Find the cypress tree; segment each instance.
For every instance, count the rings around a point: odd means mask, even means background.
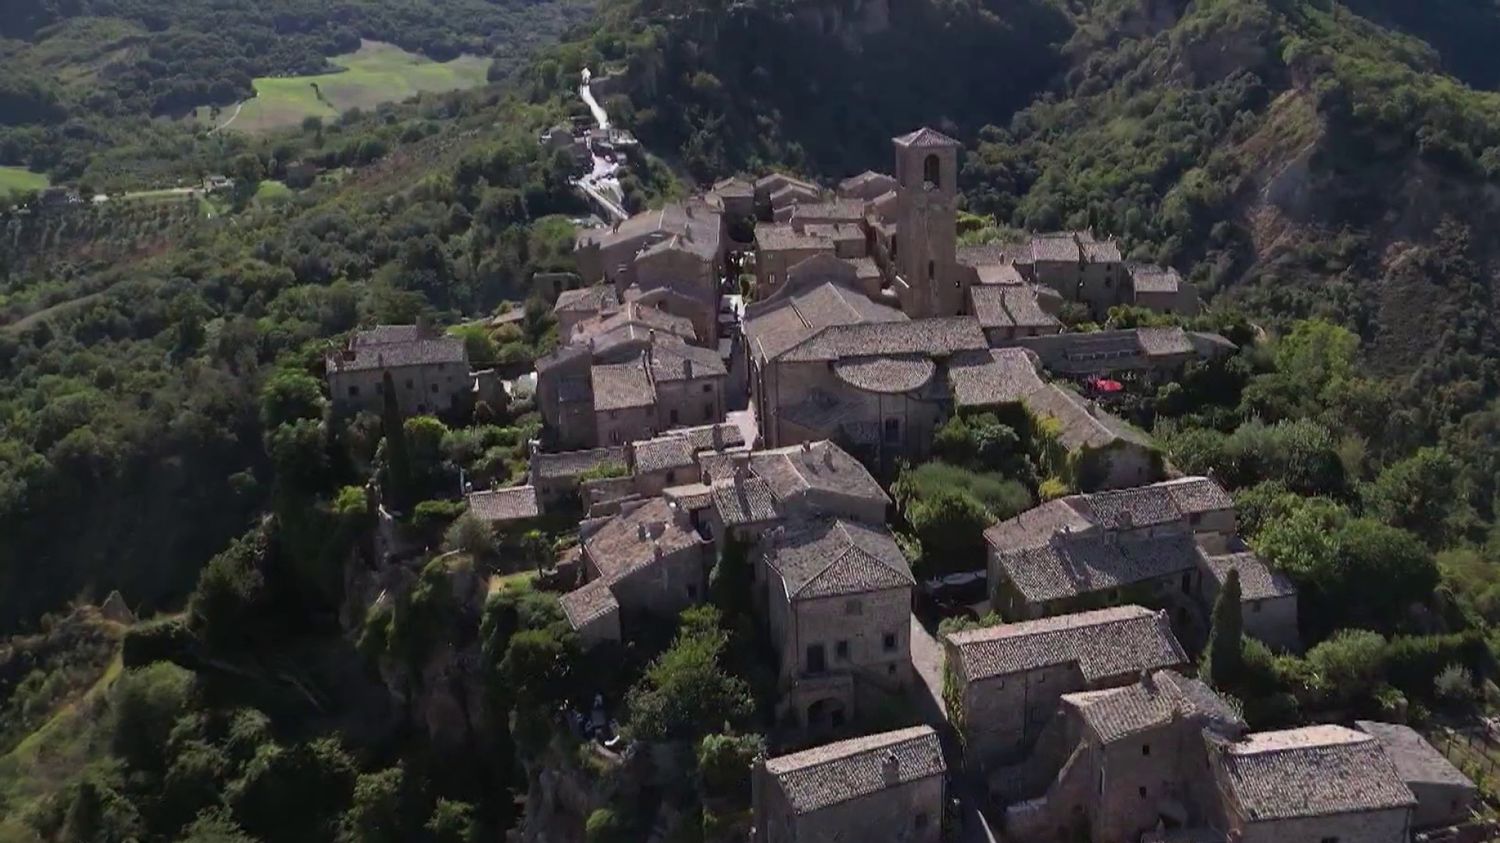
[[[1212,615],[1212,627],[1209,645],[1209,680],[1211,685],[1222,690],[1235,688],[1241,677],[1243,661],[1243,624],[1241,604],[1242,592],[1238,570],[1231,570],[1216,600]]]
[[[387,498],[397,510],[404,511],[408,504],[411,491],[411,465],[404,434],[404,422],[399,406],[393,379],[390,372],[383,372],[383,425],[386,444],[385,456],[387,468]]]

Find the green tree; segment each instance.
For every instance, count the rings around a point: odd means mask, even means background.
[[[189,704],[193,674],[167,662],[158,662],[146,667],[125,672],[116,682],[111,691],[111,701],[114,717],[110,733],[112,752],[135,769],[153,772],[164,772],[168,760],[165,751],[172,729]]]
[[[320,420],[326,404],[320,383],[305,371],[294,369],[282,369],[273,374],[262,387],[260,399],[260,414],[262,425],[267,429],[274,429],[282,425],[305,419]]]
[[[424,827],[432,839],[432,843],[476,843],[479,839],[479,828],[474,816],[473,805],[440,797],[436,802],[431,814]]]
[[[412,830],[408,828],[406,820],[407,798],[404,769],[398,765],[377,772],[359,775],[354,785],[352,802],[340,821],[337,840],[341,843],[400,843],[412,837]]]
[[[467,554],[476,560],[490,560],[496,555],[496,543],[494,533],[489,524],[481,518],[471,512],[464,512],[450,524],[444,535],[444,549],[451,551],[457,551]]]
[[[1453,537],[1456,513],[1464,504],[1463,496],[1458,492],[1459,467],[1450,455],[1441,448],[1428,447],[1421,449],[1410,457],[1387,466],[1372,483],[1365,487],[1362,493],[1367,510],[1387,524],[1416,533],[1433,546],[1441,546]]]
[[[629,728],[636,737],[646,740],[694,740],[708,733],[745,723],[753,711],[753,701],[745,682],[723,670],[721,659],[728,637],[720,627],[719,613],[714,607],[706,605],[683,611],[681,627],[670,648],[648,667],[645,674],[628,692]]]
[[[227,795],[237,821],[249,832],[268,841],[326,841],[336,834],[338,821],[350,802],[357,774],[354,763],[334,738],[320,738],[288,748],[275,743],[263,744],[246,766],[242,777],[231,786]]]
[[[752,769],[755,762],[766,755],[765,739],[758,735],[710,734],[705,736],[698,745],[697,758],[699,784],[705,798],[734,807],[748,807],[750,803]]]
[[[1231,570],[1222,587],[1213,608],[1211,633],[1208,650],[1209,656],[1209,682],[1216,688],[1227,690],[1237,689],[1242,681],[1243,653],[1243,625],[1241,601],[1242,593],[1238,570]]]

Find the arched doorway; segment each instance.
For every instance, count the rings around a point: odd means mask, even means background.
[[[807,707],[806,720],[809,730],[821,731],[841,728],[845,724],[847,717],[844,702],[836,698],[821,698],[813,702]]]

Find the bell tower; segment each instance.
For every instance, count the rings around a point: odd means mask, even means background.
[[[926,127],[893,139],[897,182],[897,228],[894,261],[899,280],[896,286],[903,309],[911,318],[951,316],[960,314],[964,301],[963,275],[956,261],[957,158],[960,145],[956,140]]]

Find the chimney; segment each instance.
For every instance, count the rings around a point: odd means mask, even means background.
[[[665,529],[665,522],[659,521],[655,521],[650,524],[648,528],[649,535],[651,539],[656,540],[660,538],[664,533]]]
[[[900,761],[899,757],[893,752],[888,752],[882,761],[883,779],[887,786],[894,786],[900,783],[901,774]]]
[[[648,529],[646,524],[638,524],[638,537],[640,540],[644,540],[648,538]]]

